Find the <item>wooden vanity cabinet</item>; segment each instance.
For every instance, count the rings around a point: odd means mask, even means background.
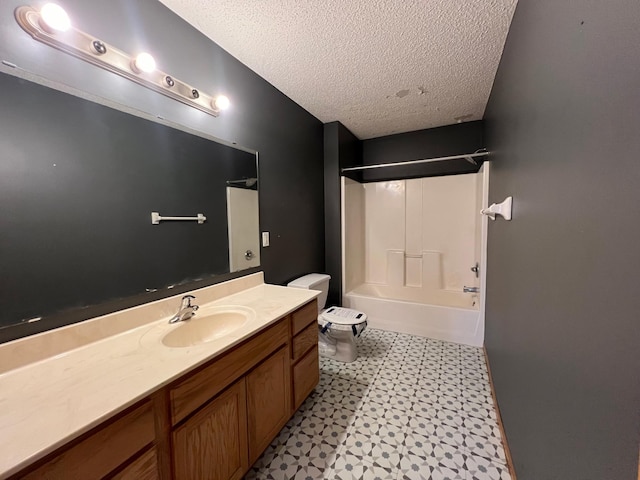
[[[233,382],[247,373],[279,348],[288,345],[288,324],[286,318],[277,322],[260,333],[229,351],[193,373],[187,375],[169,388],[171,423],[175,425],[184,419],[210,400]]]
[[[172,426],[173,475],[176,480],[231,480],[240,479],[289,419],[291,412],[291,396],[289,326],[289,317],[285,317],[256,336],[241,344],[169,388],[170,410],[170,419]]]
[[[292,343],[291,373],[292,381],[292,411],[297,410],[319,382],[318,326],[317,321],[318,312],[317,307],[317,300],[313,300],[293,313],[291,317]]]
[[[11,478],[16,479],[69,479],[82,478],[123,480],[240,480],[316,385],[319,377],[317,335],[317,304],[314,300],[202,366],[153,393],[147,398]]]

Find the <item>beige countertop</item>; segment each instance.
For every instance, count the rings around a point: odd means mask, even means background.
[[[200,306],[202,311],[218,305],[247,307],[254,310],[256,315],[240,328],[221,338],[194,347],[172,348],[163,345],[160,340],[163,335],[180,324],[169,325],[166,317],[24,366],[0,374],[0,478],[5,478],[34,462],[198,366],[212,359],[316,297],[320,292],[261,284]]]

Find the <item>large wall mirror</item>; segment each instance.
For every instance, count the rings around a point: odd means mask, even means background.
[[[0,266],[3,275],[0,290],[0,331],[37,319],[63,315],[120,299],[136,297],[138,303],[159,298],[158,292],[178,291],[177,287],[260,266],[257,152],[218,142],[212,138],[149,120],[6,74],[0,74]],[[207,217],[205,222],[169,220],[152,223],[152,211],[163,217]]]

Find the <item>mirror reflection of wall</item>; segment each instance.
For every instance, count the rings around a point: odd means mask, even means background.
[[[230,271],[235,272],[260,265],[259,224],[258,219],[259,214],[258,193],[256,188],[257,178],[251,178],[244,180],[227,181],[227,211],[229,242],[229,257]]]
[[[2,156],[0,164],[0,269],[5,280],[0,291],[0,329],[40,317],[44,319],[129,297],[150,295],[144,292],[173,292],[172,286],[191,283],[259,265],[257,198],[257,181],[252,188],[254,212],[244,220],[255,233],[255,259],[230,269],[227,211],[227,180],[257,178],[257,152],[217,142],[210,137],[185,131],[142,118],[2,73],[0,79],[0,145]],[[207,221],[163,221],[156,225],[151,223],[151,212],[159,212],[161,216],[206,216]]]

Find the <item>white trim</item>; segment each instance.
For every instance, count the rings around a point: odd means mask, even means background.
[[[481,214],[481,221],[480,256],[480,306],[479,329],[481,329],[479,335],[482,339],[484,344],[486,317],[486,292],[487,284],[486,280],[487,276],[488,238],[488,217]],[[478,173],[482,175],[482,208],[488,208],[490,167],[490,162],[484,162]]]
[[[343,305],[343,298],[346,292],[345,290],[346,274],[346,240],[345,227],[346,205],[345,193],[346,187],[346,180],[344,176],[340,176],[341,213],[341,287],[339,302],[339,305]]]

